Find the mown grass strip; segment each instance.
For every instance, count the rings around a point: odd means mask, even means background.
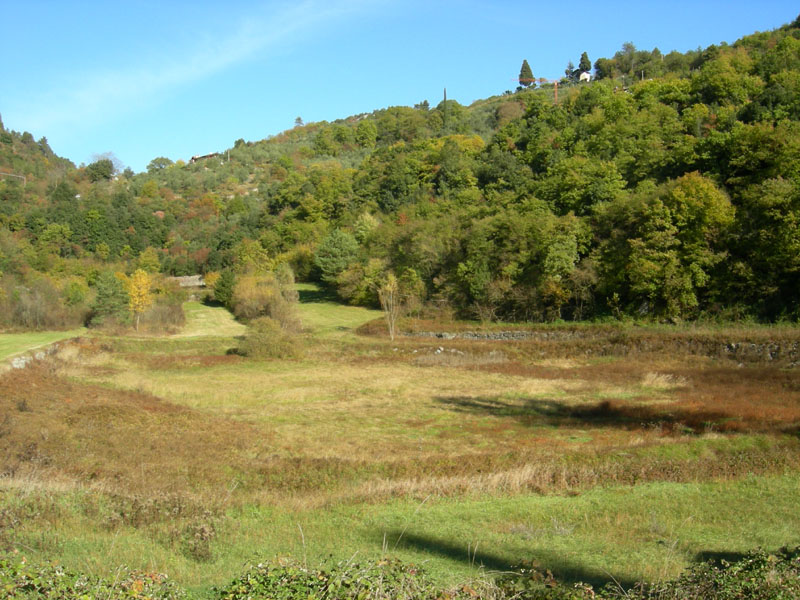
[[[244,334],[246,328],[243,324],[236,322],[231,313],[222,306],[210,306],[194,300],[183,304],[186,320],[186,324],[177,337],[215,336],[220,337],[233,337]]]
[[[82,335],[86,332],[85,328],[64,331],[24,332],[26,333],[6,333],[0,334],[0,361],[22,353],[66,339]]]

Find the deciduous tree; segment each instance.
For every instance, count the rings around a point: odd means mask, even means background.
[[[376,141],[378,132],[377,127],[372,120],[361,120],[356,128],[355,137],[356,142],[361,146],[365,148],[374,148]]]
[[[378,288],[378,294],[381,306],[386,320],[391,341],[395,339],[397,320],[400,318],[402,302],[399,283],[396,277],[393,273],[389,273],[386,278],[385,282]]]
[[[134,319],[136,331],[138,331],[141,314],[152,305],[153,300],[151,292],[151,279],[149,274],[142,269],[137,269],[130,278],[128,282],[129,307]]]
[[[147,171],[150,173],[156,172],[165,169],[170,166],[173,165],[173,161],[171,159],[164,157],[156,157],[148,163],[147,167]]]
[[[86,171],[89,177],[90,181],[95,182],[105,179],[110,179],[113,174],[114,170],[113,162],[109,159],[102,159],[87,165]]]
[[[158,273],[160,269],[159,251],[149,245],[146,249],[141,252],[138,258],[138,267],[148,273]]]

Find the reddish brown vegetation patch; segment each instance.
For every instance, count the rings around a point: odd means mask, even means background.
[[[684,372],[692,381],[691,388],[678,391],[674,407],[684,413],[686,419],[694,424],[700,421],[708,421],[720,431],[792,431],[800,429],[800,372],[793,370],[789,371],[772,368],[716,368]]]
[[[695,433],[708,432],[790,433],[800,430],[800,373],[766,368],[717,368],[706,370],[677,370],[667,375],[678,381],[691,382],[678,385],[668,392],[673,400],[665,402],[664,391],[658,392],[660,397],[657,403],[650,402],[646,393],[633,400],[605,400],[589,405],[578,406],[565,402],[535,398],[525,401],[509,401],[499,397],[484,398],[468,397],[440,398],[441,402],[459,411],[496,416],[511,417],[526,425],[535,426],[613,428],[650,430],[657,428],[667,435],[691,431]],[[606,367],[610,379],[639,383],[645,373],[641,365],[621,364]],[[578,377],[595,369],[558,370],[559,379]],[[513,369],[514,365],[503,365],[490,369],[494,371],[507,369],[518,375],[524,368]],[[543,372],[532,366],[530,372],[542,377]]]
[[[185,491],[197,487],[229,485],[231,472],[246,468],[244,450],[263,443],[264,435],[243,424],[204,414],[171,404],[146,393],[117,390],[72,382],[52,373],[44,366],[9,372],[0,379],[0,473],[10,476],[58,474],[80,481],[101,481],[120,491]]]

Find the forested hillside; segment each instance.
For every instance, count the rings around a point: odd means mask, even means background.
[[[800,19],[789,26],[685,54],[638,50],[626,43],[615,56],[594,61],[595,81],[578,83],[579,70],[569,65],[555,96],[552,84],[524,81],[518,90],[463,106],[455,101],[388,108],[338,121],[306,124],[259,142],[236,141],[232,148],[188,164],[155,157],[144,174],[118,173],[110,158],[79,168],[53,154],[46,141],[0,127],[0,171],[25,177],[0,176],[0,297],[6,326],[66,325],[89,317],[105,273],[142,270],[170,274],[217,273],[229,290],[236,277],[248,272],[268,272],[288,263],[299,280],[321,280],[349,303],[376,305],[378,285],[393,273],[409,305],[451,309],[461,316],[510,320],[581,319],[630,315],[639,318],[798,319],[800,307]],[[45,297],[48,310],[62,315],[57,319],[30,320],[24,312]]]

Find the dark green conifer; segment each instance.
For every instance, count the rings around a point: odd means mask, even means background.
[[[586,52],[582,52],[579,63],[579,72],[585,72],[590,71],[592,67],[592,64]]]
[[[534,77],[531,68],[528,63],[527,60],[523,60],[519,76],[519,82],[521,86],[528,87],[534,84]]]

